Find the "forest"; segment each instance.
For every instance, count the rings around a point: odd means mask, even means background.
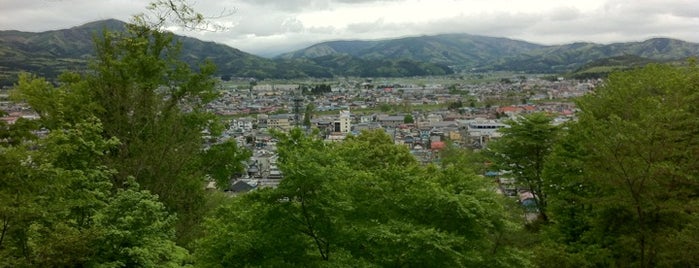
[[[275,134],[278,139],[279,166],[285,177],[277,188],[260,189],[234,198],[204,188],[210,180],[224,186],[232,175],[241,170],[250,153],[233,142],[214,139],[224,126],[204,105],[218,97],[213,65],[205,63],[195,69],[178,59],[179,46],[169,33],[137,16],[124,33],[107,32],[95,38],[96,55],[89,72],[62,74],[57,84],[30,74],[21,75],[10,96],[16,101],[25,103],[41,116],[36,120],[19,119],[14,125],[0,121],[0,267],[693,267],[699,264],[699,73],[694,60],[684,65],[652,65],[611,74],[601,87],[577,100],[578,119],[555,127],[547,114],[531,114],[510,122],[501,137],[480,153],[451,147],[442,153],[439,164],[419,164],[406,148],[393,143],[391,137],[382,131],[364,132],[341,143],[328,143],[300,129]],[[535,207],[530,209],[497,192],[493,180],[481,175],[487,170],[507,170],[520,186],[533,192]],[[535,220],[525,220],[524,212],[535,212]]]

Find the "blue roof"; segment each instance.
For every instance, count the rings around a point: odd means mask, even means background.
[[[485,174],[485,176],[498,176],[499,174],[499,172],[493,171],[487,171]]]

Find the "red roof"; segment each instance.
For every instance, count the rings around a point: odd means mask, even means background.
[[[441,141],[433,141],[430,148],[433,150],[441,150],[445,148],[445,143]]]

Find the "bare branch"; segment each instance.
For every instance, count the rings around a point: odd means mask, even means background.
[[[171,26],[176,26],[188,31],[224,31],[229,28],[213,21],[223,18],[231,16],[236,12],[236,9],[224,9],[218,14],[214,16],[206,16],[201,13],[195,11],[191,4],[185,0],[155,0],[146,7],[147,12],[134,16],[134,23],[156,29],[162,29]]]

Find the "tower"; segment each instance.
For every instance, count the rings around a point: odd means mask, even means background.
[[[340,112],[339,122],[340,124],[340,132],[345,133],[349,133],[351,130],[351,114],[349,108],[348,110],[344,110]]]
[[[304,98],[301,96],[297,95],[293,97],[293,106],[294,120],[294,124],[296,127],[300,127],[302,123],[302,119],[303,105]]]

